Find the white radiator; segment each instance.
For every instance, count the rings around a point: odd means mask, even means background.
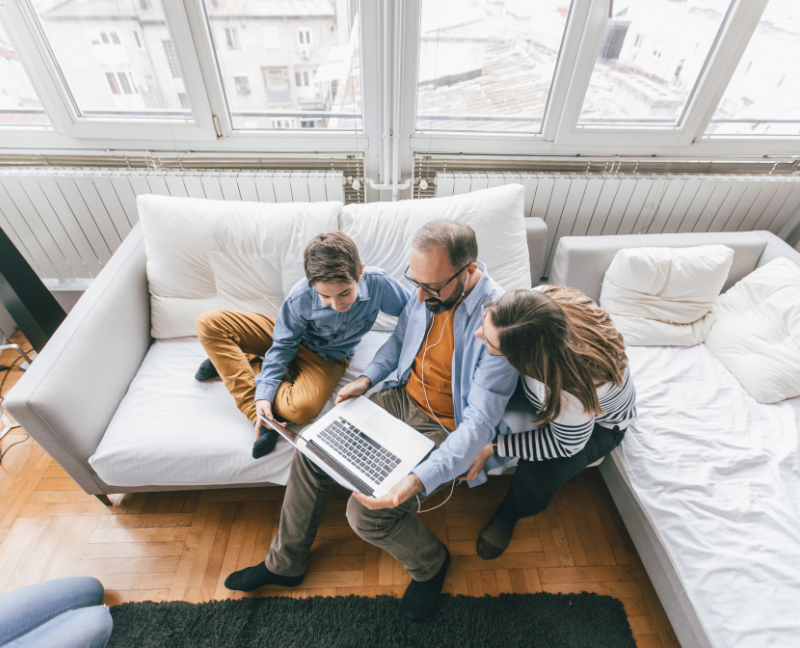
[[[555,249],[561,236],[608,235],[621,234],[767,230],[779,235],[800,218],[800,176],[642,175],[593,176],[584,174],[455,173],[436,174],[436,197],[449,196],[512,183],[525,185],[525,216],[542,218],[549,228],[545,277],[549,271]]]
[[[137,221],[136,196],[146,194],[200,198],[270,202],[289,202],[344,201],[343,176],[342,171],[162,171],[142,169],[85,169],[22,168],[18,169],[0,169],[0,225],[30,264],[51,290],[77,292],[84,290],[105,264]]]

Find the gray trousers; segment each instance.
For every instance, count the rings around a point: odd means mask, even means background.
[[[265,560],[266,567],[273,573],[286,576],[297,576],[305,573],[308,555],[326,506],[333,480],[297,450],[294,455],[281,512],[279,529]],[[370,511],[351,496],[348,501],[346,514],[349,524],[360,538],[388,552],[406,568],[414,580],[426,582],[439,571],[445,560],[445,546],[414,513],[417,509],[417,497],[412,498],[397,508]],[[416,406],[402,386],[372,394],[371,400],[433,441],[438,448],[446,437],[441,427]]]

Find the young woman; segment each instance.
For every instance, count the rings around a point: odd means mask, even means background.
[[[627,365],[624,341],[607,313],[579,291],[561,286],[542,286],[532,290],[514,290],[484,307],[483,327],[476,332],[491,354],[502,355],[521,373],[521,383],[532,410],[532,429],[518,434],[499,435],[494,443],[486,446],[474,461],[466,478],[471,479],[477,476],[490,456],[519,457],[519,463],[506,497],[478,539],[476,552],[486,560],[495,558],[505,551],[517,520],[540,513],[548,506],[556,491],[586,467],[608,454],[622,441],[626,428],[636,416],[635,391]]]

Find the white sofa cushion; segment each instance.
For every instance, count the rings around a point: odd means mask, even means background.
[[[154,341],[94,454],[89,459],[90,464],[105,483],[118,487],[209,485],[263,483],[286,484],[294,450],[282,439],[269,456],[255,461],[251,455],[254,438],[253,424],[237,409],[234,400],[221,381],[197,382],[193,374],[206,355],[198,339],[194,337]],[[357,347],[349,367],[336,387],[336,391],[359,376],[388,337],[387,333],[369,332]],[[333,396],[320,414],[332,408]]]
[[[800,268],[786,258],[779,258],[757,269],[736,284],[717,300],[711,312],[714,321],[706,339],[706,346],[731,372],[758,402],[773,403],[800,395]]]
[[[337,230],[341,202],[297,203],[265,203],[204,200],[143,195],[136,198],[144,235],[147,258],[147,274],[151,296],[151,329],[153,337],[160,339],[196,335],[195,320],[202,312],[220,308],[259,313],[275,316],[288,291],[303,275],[303,252],[308,241],[318,233]]]
[[[599,305],[609,312],[628,345],[661,345],[692,346],[703,341],[711,322],[706,317],[725,283],[733,261],[734,251],[722,244],[687,248],[632,248],[620,250],[615,256],[604,277]]]
[[[345,205],[340,216],[340,228],[358,244],[363,263],[379,266],[402,281],[414,235],[421,226],[432,220],[456,220],[468,224],[475,230],[479,248],[479,257],[486,265],[491,277],[506,289],[531,287],[530,267],[524,221],[524,189],[522,185],[512,184],[455,196],[432,199]],[[393,326],[392,319],[381,314],[375,326],[388,331]]]

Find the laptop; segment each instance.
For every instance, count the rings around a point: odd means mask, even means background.
[[[367,398],[362,396],[344,401],[302,431],[301,435],[276,422],[260,416],[262,423],[272,428],[338,483],[348,489],[377,498],[386,494],[421,461],[436,446],[432,441]]]

